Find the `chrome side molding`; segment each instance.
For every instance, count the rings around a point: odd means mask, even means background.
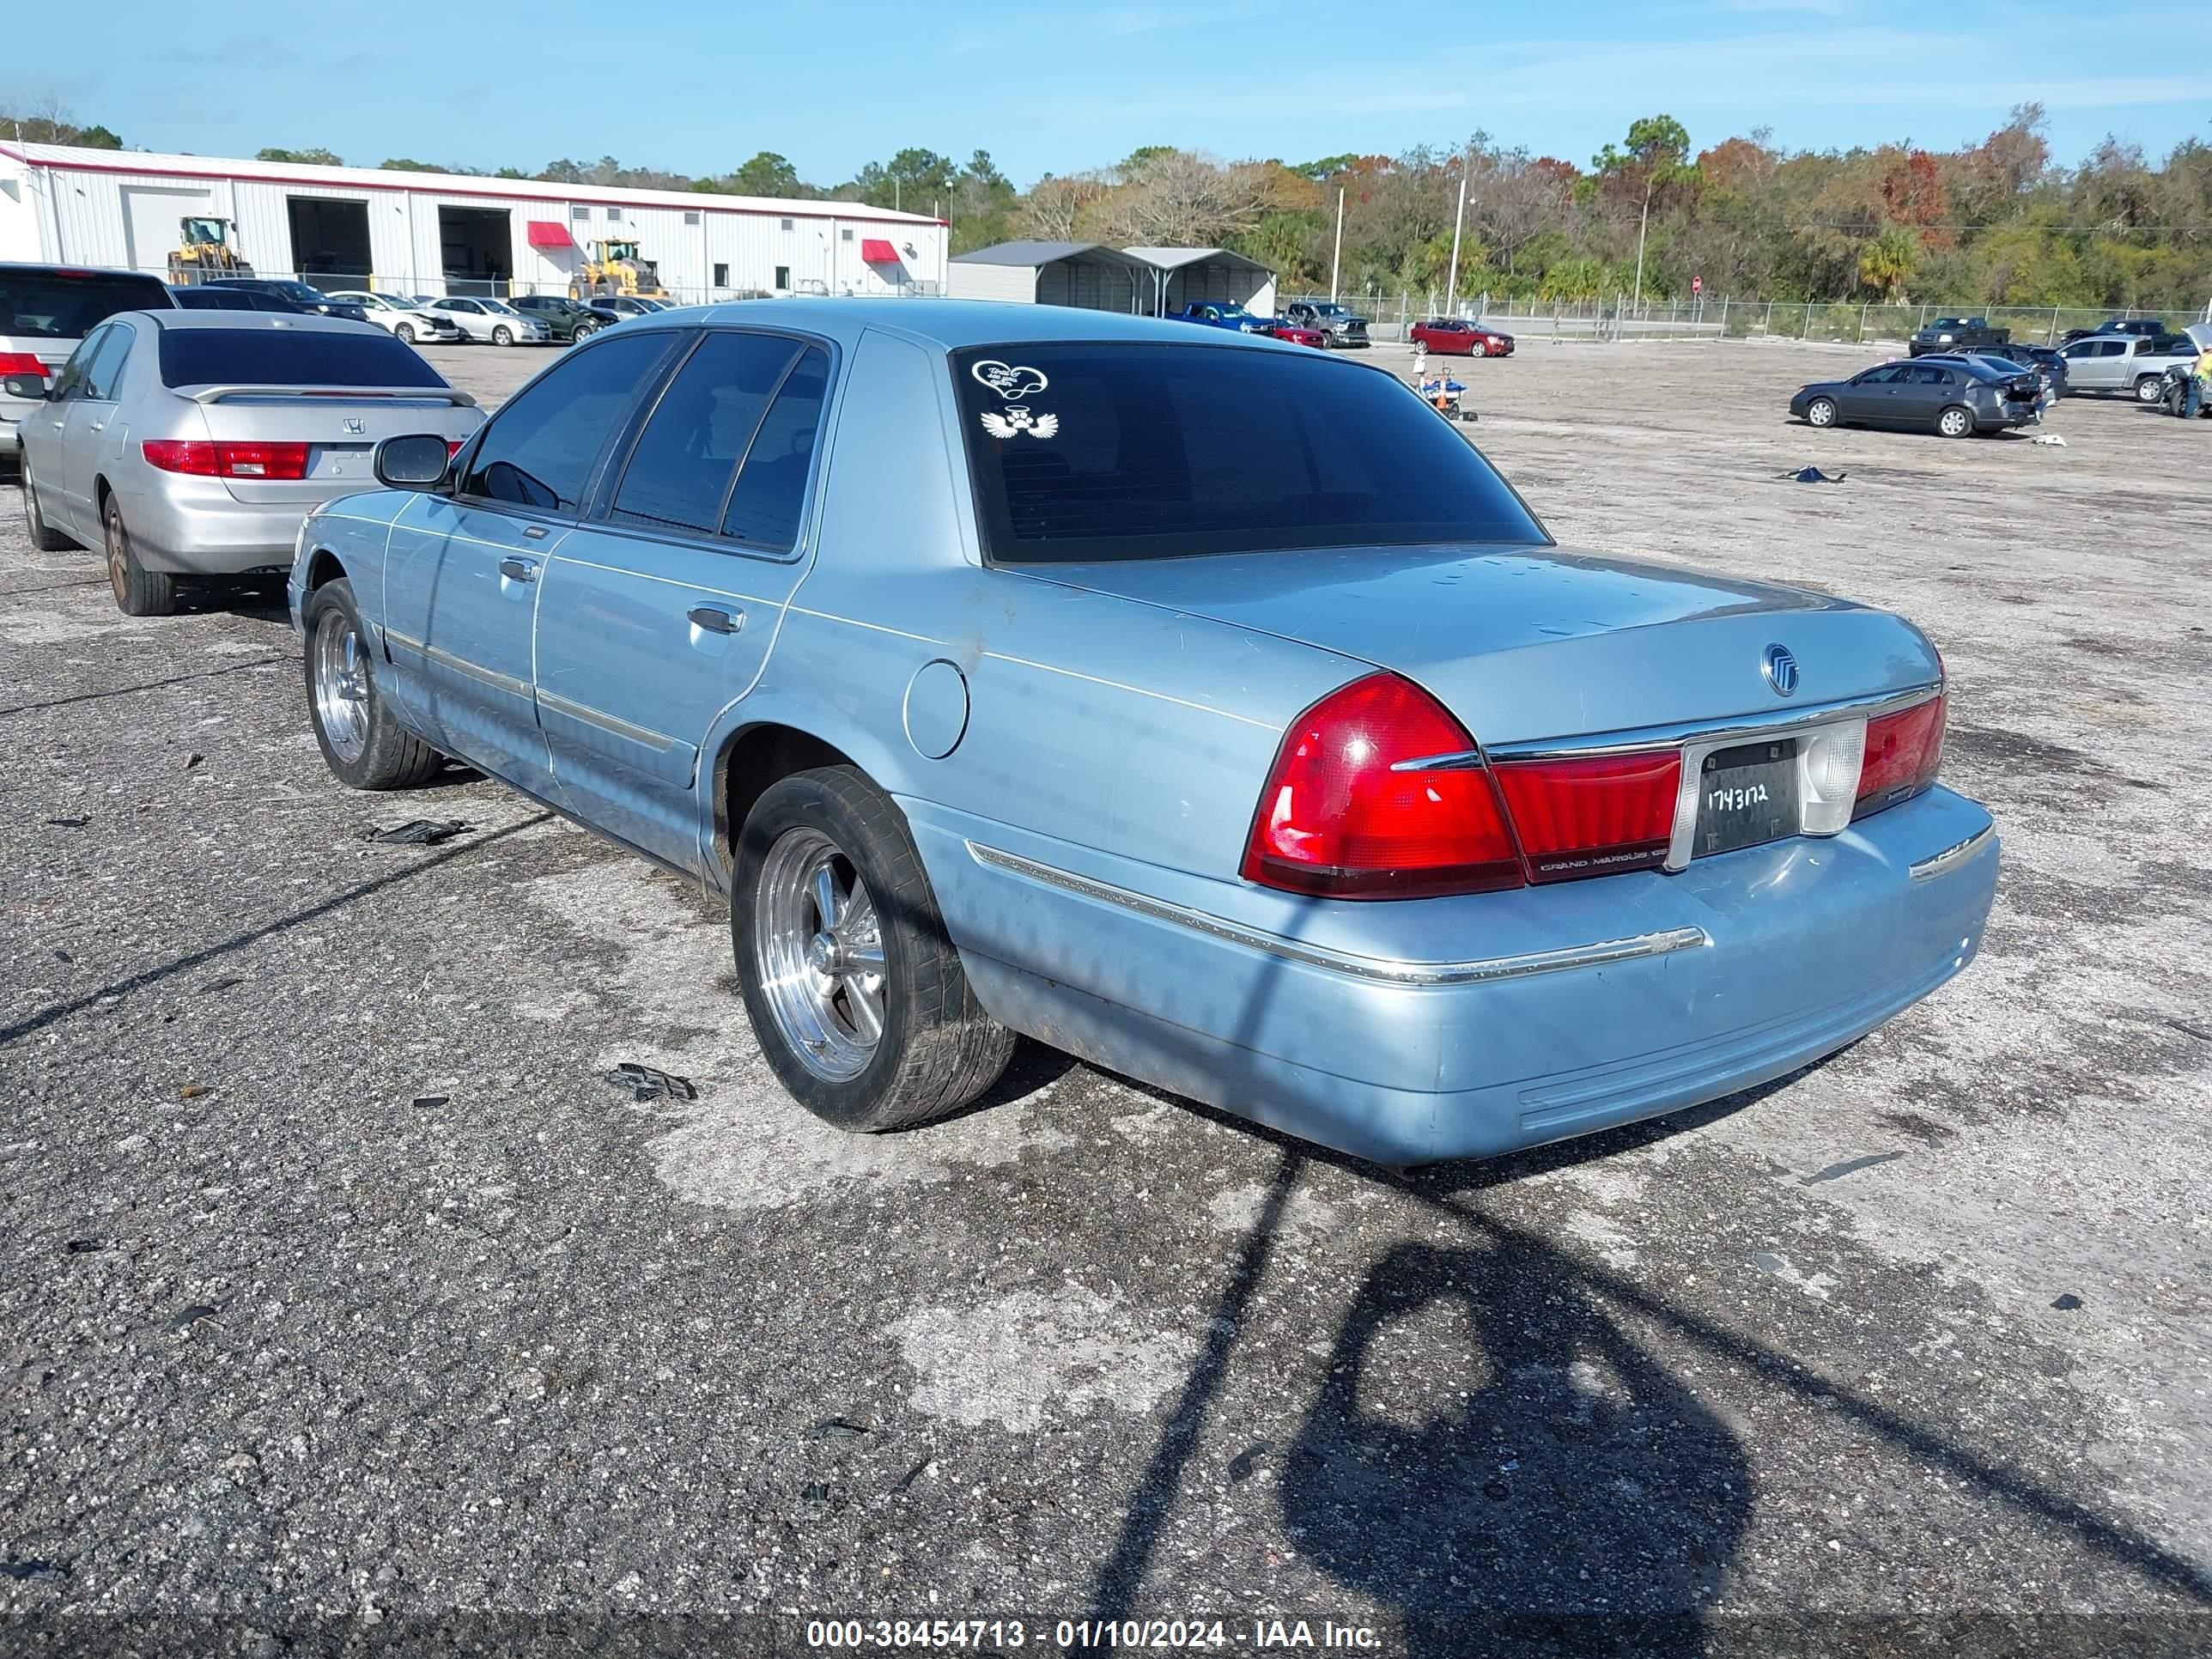
[[[1992,823],[1985,826],[1973,836],[1909,866],[1909,879],[1916,884],[1940,878],[1971,860],[1996,836],[1996,825]]]
[[[1432,963],[1367,957],[1273,934],[1184,906],[1153,898],[969,840],[963,843],[975,863],[1220,939],[1346,976],[1385,984],[1415,988],[1489,982],[1632,960],[1710,945],[1711,939],[1702,928],[1691,927],[1544,951],[1490,958]]]

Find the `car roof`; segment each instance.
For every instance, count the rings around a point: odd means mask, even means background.
[[[786,328],[811,331],[849,347],[871,328],[897,333],[944,349],[1029,343],[1118,342],[1216,345],[1242,343],[1245,349],[1299,352],[1310,358],[1310,350],[1258,336],[1239,336],[1217,330],[1212,338],[1170,321],[1079,307],[942,299],[796,297],[727,302],[653,313],[648,319],[624,325],[625,334],[641,327],[679,327],[710,325]]]
[[[164,310],[151,312],[124,312],[117,314],[125,317],[147,316],[166,329],[257,330],[370,335],[379,338],[389,338],[385,331],[368,323],[307,313],[283,314],[253,310]]]
[[[120,268],[44,262],[0,262],[0,275],[21,274],[55,275],[110,278],[132,278],[165,286],[161,277],[148,272]]]

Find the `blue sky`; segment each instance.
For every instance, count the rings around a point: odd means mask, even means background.
[[[1685,122],[1698,148],[1764,125],[1787,148],[1829,148],[1903,138],[1938,148],[1979,138],[2023,99],[2045,104],[2056,155],[2071,161],[2111,131],[2160,155],[2185,135],[2212,141],[2212,7],[2118,1],[2092,9],[2023,0],[1903,7],[1875,0],[1586,0],[1580,6],[1461,6],[1379,0],[954,3],[681,4],[661,0],[533,0],[486,6],[112,0],[104,7],[21,4],[13,9],[0,100],[50,93],[144,149],[246,155],[264,145],[326,145],[357,164],[397,155],[486,167],[614,154],[625,162],[694,173],[725,171],[763,148],[789,155],[806,179],[829,185],[909,143],[963,157],[984,147],[1018,182],[1110,162],[1141,143],[1176,143],[1230,158],[1399,151],[1422,141],[1452,145],[1475,130],[1581,164],[1638,115],[1663,111]]]

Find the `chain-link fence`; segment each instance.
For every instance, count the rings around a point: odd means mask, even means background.
[[[1624,297],[1551,301],[1481,295],[1456,301],[1450,312],[1523,337],[1561,339],[1771,339],[1874,346],[1900,345],[1926,325],[1946,316],[1983,316],[2019,343],[2057,345],[2072,331],[2093,330],[2116,316],[2154,317],[2174,331],[2193,322],[2212,321],[2212,303],[2199,312],[2148,312],[2086,307],[1957,307],[1782,301],[1717,296],[1635,303]],[[1447,313],[1443,294],[1371,289],[1343,298],[1365,312],[1373,339],[1403,340],[1413,323]]]

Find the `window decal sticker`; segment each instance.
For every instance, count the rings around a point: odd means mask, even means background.
[[[987,410],[981,413],[981,422],[989,435],[1000,440],[1010,440],[1025,432],[1036,439],[1049,439],[1056,435],[1060,422],[1055,414],[1036,415],[1024,405],[1009,406],[1003,415]]]
[[[971,374],[980,383],[994,391],[1009,404],[1016,404],[1047,388],[1049,380],[1042,371],[1028,366],[1012,366],[994,360],[981,360],[972,365]]]

